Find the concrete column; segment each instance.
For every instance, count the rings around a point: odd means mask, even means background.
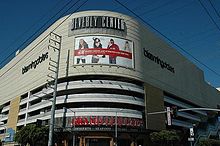
[[[80,140],[80,144],[78,145],[83,146],[82,143],[83,145],[83,139],[81,135]]]
[[[19,110],[20,97],[17,97],[13,99],[10,103],[10,107],[8,117],[7,125],[7,129],[10,128],[11,128],[16,131],[17,125],[18,116]]]
[[[164,105],[164,98],[163,91],[160,89],[147,84],[145,86],[145,104],[146,112],[149,113],[154,112],[163,111],[165,110]],[[165,114],[158,114],[156,115],[146,115],[146,125],[147,129],[156,130],[162,130],[166,128],[165,121]]]
[[[27,121],[28,117],[28,110],[30,105],[29,100],[30,100],[31,92],[29,90],[28,95],[27,99],[28,97],[27,102],[26,110],[25,117],[25,122],[24,126],[26,126]]]
[[[86,143],[85,138],[86,137],[81,136],[80,139],[80,146],[85,146],[85,141]]]
[[[64,146],[68,146],[68,144],[67,139],[64,139]]]

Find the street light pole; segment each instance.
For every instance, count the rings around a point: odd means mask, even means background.
[[[70,132],[73,134],[73,138],[72,143],[73,141],[73,146],[75,146],[75,136],[76,138],[75,133],[75,122],[76,112],[68,108],[64,107],[65,110],[69,110],[74,113],[73,122],[73,132]]]
[[[117,112],[116,110],[115,123],[115,146],[117,146]]]
[[[58,36],[59,40],[58,41],[53,39],[52,37],[49,41],[53,42],[54,43],[49,45],[49,47],[53,48],[56,51],[58,51],[57,60],[58,61],[52,61],[56,63],[56,66],[51,66],[55,68],[55,72],[54,70],[49,68],[49,70],[53,71],[55,73],[55,77],[54,78],[52,77],[54,80],[54,85],[53,98],[51,110],[51,117],[50,122],[49,135],[48,146],[53,146],[53,139],[54,131],[55,115],[55,107],[56,103],[57,89],[58,77],[59,67],[60,57],[61,41],[61,36],[60,36],[56,34],[51,32],[50,36],[54,36],[56,40]],[[59,47],[56,46],[57,42],[59,45]]]
[[[73,122],[74,120],[74,124],[73,127],[74,125],[73,134],[73,146],[75,146],[75,110],[74,113],[74,118]]]

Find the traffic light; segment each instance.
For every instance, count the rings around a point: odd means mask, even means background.
[[[172,106],[171,110],[172,112],[172,117],[175,118],[179,115],[177,115],[178,110],[177,106]]]

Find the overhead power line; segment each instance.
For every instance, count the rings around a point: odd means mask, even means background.
[[[2,52],[0,52],[0,54],[2,54],[7,51],[8,51],[11,46],[15,43],[23,36],[28,32],[31,30],[32,30],[33,27],[38,23],[45,17],[47,17],[45,16],[49,13],[48,12],[50,12],[56,8],[59,4],[59,3],[63,1],[61,0],[62,1],[58,1],[52,8],[48,10],[47,13],[46,13],[39,19],[35,22],[29,27],[28,28],[27,30],[26,30],[20,35],[12,42],[7,46],[9,47],[4,48]]]
[[[1,67],[2,66],[3,66],[11,56],[15,54],[18,49],[19,51],[19,48],[20,48],[26,43],[28,42],[26,41],[25,41],[20,45],[19,46],[19,47],[18,47],[10,54],[2,61],[0,63],[0,69]],[[69,5],[72,0],[71,0],[66,4],[64,4],[66,5],[62,7],[57,14],[54,14],[56,15],[60,12],[68,5]],[[38,30],[41,30],[46,24],[46,23],[50,22],[50,20],[54,19],[53,18],[49,18],[51,19],[49,20],[44,24],[43,23],[44,26],[43,25],[41,29],[40,27],[36,32],[36,34]],[[69,9],[63,13],[58,19],[62,16],[69,10],[71,9]],[[22,36],[27,32],[29,31],[25,31],[21,36]],[[116,8],[112,10],[115,10],[119,8],[119,7]],[[124,3],[127,4],[129,0],[126,2]],[[9,45],[8,49],[4,49],[7,50],[8,50],[10,46]],[[106,14],[108,14],[107,12]],[[56,16],[52,16],[54,17]]]
[[[202,0],[198,0],[201,5],[205,11],[212,21],[219,31],[220,33],[220,28],[212,17],[208,10],[201,1]]]
[[[162,3],[162,4],[149,10],[145,11],[139,15],[142,15],[146,13],[149,13],[154,12],[154,11],[164,7],[167,5],[171,4],[173,1],[171,0],[170,1],[166,1],[166,3]],[[133,9],[133,11],[134,11],[134,10]]]
[[[0,66],[4,64],[2,63],[4,63],[13,55],[14,55],[17,50],[21,49],[21,47],[25,44],[29,42],[27,41],[30,41],[35,35],[41,31],[41,29],[42,29],[54,18],[62,11],[66,8],[65,7],[69,5],[72,1],[73,0],[71,0],[63,6],[59,11],[48,20],[38,29],[29,37],[20,45],[11,53],[2,61],[0,62]],[[79,1],[75,2],[78,3],[78,2]],[[61,17],[63,15],[62,13]],[[66,10],[65,13],[67,12]],[[74,4],[75,6],[75,3]]]
[[[187,94],[185,95],[190,95],[190,93],[182,91],[182,90],[176,88],[176,87],[166,83],[167,82],[165,82],[161,80],[157,80],[159,79],[152,77],[154,76],[151,76],[147,75],[154,80],[164,84],[165,85],[169,86],[171,88],[178,90],[179,92],[183,92]],[[37,44],[35,47],[34,46],[32,50],[37,46]],[[194,97],[192,94],[191,97]],[[72,15],[67,16],[69,17]],[[25,55],[26,56],[29,52]],[[133,20],[132,17],[131,20]],[[106,14],[107,14],[107,13],[106,12]],[[67,17],[67,19],[68,19],[68,18]],[[65,20],[64,19],[64,21],[65,21]],[[55,27],[55,29],[56,29],[56,28]],[[43,40],[44,40],[44,39],[43,38]],[[20,60],[19,59],[19,61],[20,61]],[[77,69],[77,68],[76,67],[76,69]],[[141,73],[141,72],[140,71],[140,73]],[[195,98],[196,98],[196,97],[195,96]]]
[[[220,20],[220,15],[218,11],[216,9],[213,4],[210,0],[208,0],[215,12],[219,18]]]
[[[205,67],[209,70],[214,73],[218,76],[220,77],[220,74],[205,64],[199,60],[191,54],[178,44],[173,41],[168,37],[164,34],[154,27],[149,23],[141,17],[135,13],[135,12],[130,9],[125,5],[120,2],[121,1],[116,0],[114,0],[118,3],[134,15],[142,21],[148,26],[150,27],[155,31],[165,38],[173,44],[179,48],[185,53],[191,57],[199,63]]]
[[[87,3],[88,0],[85,1],[78,7],[77,8],[74,12],[73,10],[73,13],[69,14],[66,18],[55,27],[51,32],[53,32],[62,24],[71,16],[72,16],[72,14],[79,10],[83,5]],[[43,38],[34,46],[23,56],[23,58],[30,52],[35,48],[49,36],[49,34],[47,35]],[[17,61],[16,63],[9,68],[3,73],[2,73],[0,77],[1,77],[17,64],[20,60],[22,60],[22,57],[21,59]],[[61,16],[67,12],[72,8],[79,2],[82,0],[77,0],[71,7],[64,12]]]

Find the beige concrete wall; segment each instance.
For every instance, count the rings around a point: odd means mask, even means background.
[[[10,104],[9,114],[8,115],[7,128],[11,128],[16,131],[16,127],[18,118],[19,106],[20,101],[20,97],[17,97],[11,101]]]
[[[158,88],[146,84],[145,87],[145,91],[146,93],[145,98],[146,112],[149,113],[161,111],[164,111],[164,106],[163,91]],[[147,115],[146,120],[146,125],[147,129],[156,130],[162,130],[166,128],[165,125],[165,114],[159,114],[155,115]]]
[[[137,79],[180,97],[201,105],[214,106],[220,102],[220,94],[218,93],[211,87],[205,83],[202,71],[162,40],[139,23],[134,18],[117,13],[105,11],[89,11],[76,13],[69,18],[57,28],[54,32],[62,36],[60,67],[59,77],[64,77],[66,73],[67,52],[70,50],[70,59],[69,76],[80,75],[91,75],[95,74],[100,75],[114,75]],[[41,63],[34,69],[30,70],[24,74],[21,73],[22,67],[26,66],[36,59],[42,54],[48,52],[50,57],[55,60],[58,53],[47,49],[49,44],[48,42],[49,38],[47,35],[59,24],[67,17],[63,17],[51,26],[20,53],[8,64],[0,70],[0,105],[37,87],[46,83],[46,79],[50,79],[46,76],[51,73],[48,70],[49,59]],[[134,69],[131,69],[123,67],[104,65],[73,65],[74,50],[75,46],[74,41],[75,37],[81,36],[85,36],[88,35],[106,35],[131,40],[134,44]],[[95,33],[88,31],[82,30],[82,34],[73,36],[68,36],[69,24],[74,17],[89,16],[87,15],[100,16],[111,16],[121,18],[125,20],[127,31],[125,36],[119,36],[113,33],[109,34],[105,29],[103,29]],[[143,48],[145,48],[153,54],[171,65],[175,68],[175,73],[171,73],[169,70],[163,69],[156,63],[146,58],[143,52]]]
[[[171,47],[168,43],[156,36],[148,30],[142,27],[142,34],[141,49],[136,52],[136,56],[140,58],[141,63],[137,64],[138,71],[140,69],[143,73],[145,82],[150,84],[163,90],[171,93],[184,99],[199,105],[207,107],[216,107],[216,103],[220,101],[220,94],[216,92],[216,89],[207,84],[204,79],[204,75],[202,71],[190,61],[180,54],[176,49]],[[175,69],[175,73],[173,73],[164,68],[161,68],[161,66],[155,62],[149,59],[143,55],[144,53],[143,48],[144,48],[154,55],[159,57],[162,60],[170,64]]]

